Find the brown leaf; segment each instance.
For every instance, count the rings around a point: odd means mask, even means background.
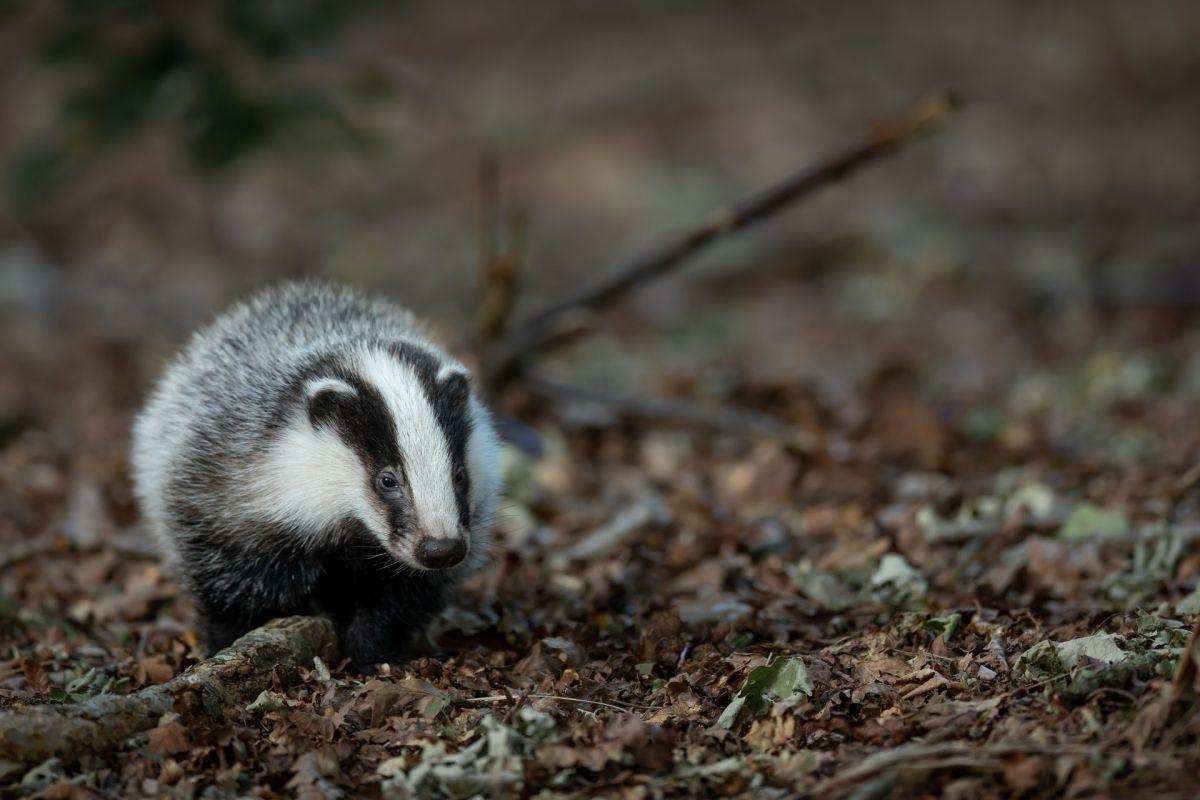
[[[651,728],[637,716],[631,715],[624,715],[608,727],[605,733],[607,739],[618,741],[628,747],[638,747],[649,738]]]
[[[873,379],[868,391],[874,411],[870,431],[877,443],[884,458],[906,460],[923,469],[934,470],[940,467],[949,442],[948,437],[940,422],[921,397],[918,372],[909,362],[897,360],[883,364]]]
[[[911,732],[912,724],[910,720],[893,717],[881,717],[871,720],[867,720],[853,730],[852,734],[858,741],[880,747],[896,746],[904,742]]]
[[[74,784],[65,778],[59,780],[35,794],[30,796],[30,800],[91,800],[100,796],[85,788]]]
[[[565,744],[544,744],[538,751],[538,760],[542,765],[554,769],[566,769],[576,766],[579,762],[575,749]]]
[[[338,761],[335,754],[327,747],[320,750],[307,752],[300,755],[291,766],[290,770],[293,774],[287,785],[290,789],[310,785],[321,785],[325,783],[325,778],[337,776],[340,772]]]
[[[550,675],[557,676],[565,666],[559,659],[548,656],[541,642],[536,642],[527,655],[511,668],[512,674],[520,677],[540,679]]]
[[[148,732],[148,747],[152,752],[160,754],[177,754],[185,752],[191,748],[186,728],[176,719],[171,719],[160,724]]]
[[[562,653],[568,665],[572,667],[580,667],[587,658],[586,650],[578,644],[568,639],[561,637],[549,637],[542,640],[541,644],[548,649]]]
[[[426,717],[435,715],[446,706],[447,696],[429,682],[419,678],[411,677],[395,682],[378,679],[374,679],[361,686],[357,694],[368,699],[371,709],[371,728],[379,728],[388,717],[407,708],[412,708],[419,714]]]
[[[1003,771],[1003,779],[1006,785],[1018,795],[1037,787],[1040,781],[1040,764],[1038,759],[1023,755],[1018,755],[1005,760]]]
[[[675,608],[655,612],[643,628],[638,644],[639,660],[644,663],[674,663],[682,650],[683,642],[684,624]]]
[[[575,753],[576,764],[593,771],[600,772],[610,763],[620,763],[624,750],[622,743],[615,741],[604,741],[592,747],[576,748]]]
[[[941,674],[930,668],[926,668],[913,673],[897,683],[910,684],[922,681],[919,685],[903,694],[902,699],[910,700],[933,691],[947,683],[947,679]]]
[[[50,691],[51,685],[48,675],[43,665],[38,660],[31,658],[22,659],[21,665],[22,671],[26,680],[33,691],[39,694],[44,694]]]
[[[543,745],[538,752],[538,759],[540,763],[553,769],[568,769],[578,765],[598,773],[609,764],[621,762],[625,747],[618,741],[602,741],[597,745],[590,747],[571,747],[567,745]]]
[[[891,679],[890,683],[898,683],[903,677],[912,674],[911,666],[901,659],[891,656],[885,656],[863,660],[857,665],[856,674],[865,684],[880,681],[888,682],[887,679]]]
[[[427,681],[415,677],[401,680],[398,684],[401,694],[398,702],[403,705],[411,705],[424,717],[432,717],[445,708],[448,700],[447,696]]]
[[[1041,537],[1032,537],[1027,543],[1029,581],[1032,586],[1058,597],[1071,597],[1087,590],[1096,580],[1107,573],[1095,546],[1073,542],[1067,543]]]
[[[752,513],[765,508],[775,509],[789,505],[799,473],[799,465],[796,459],[777,442],[761,442],[744,460],[721,466],[716,472],[715,479],[718,492],[722,500],[731,508],[738,512]]]
[[[142,684],[161,684],[171,679],[175,674],[175,669],[168,661],[165,655],[154,656],[138,659],[138,682]]]

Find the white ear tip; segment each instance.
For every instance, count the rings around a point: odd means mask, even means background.
[[[349,384],[337,378],[324,377],[310,380],[305,385],[305,393],[307,397],[312,398],[318,394],[325,391],[331,391],[351,395],[357,395],[356,390]]]
[[[436,382],[440,384],[444,382],[453,376],[459,376],[469,382],[470,376],[465,367],[455,363],[449,363],[443,365],[439,370],[436,376]]]

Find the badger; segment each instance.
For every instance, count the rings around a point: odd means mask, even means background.
[[[500,490],[499,443],[491,415],[472,387],[468,370],[437,346],[410,312],[339,285],[310,281],[272,287],[237,305],[197,332],[165,371],[133,425],[131,462],[135,497],[168,566],[197,599],[203,636],[211,653],[274,617],[315,612],[331,617],[352,667],[365,671],[410,657],[418,634],[443,607],[458,581],[486,563]]]

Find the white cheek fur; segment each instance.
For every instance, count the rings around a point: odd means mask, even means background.
[[[251,467],[243,477],[250,512],[269,520],[290,526],[305,538],[316,539],[348,517],[360,520],[377,536],[386,541],[390,533],[386,517],[373,496],[370,479],[357,456],[334,431],[323,427],[313,428],[302,414],[295,419],[273,446],[263,461]]]

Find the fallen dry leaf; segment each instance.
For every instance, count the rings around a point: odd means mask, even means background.
[[[179,754],[188,751],[190,747],[190,743],[187,729],[176,719],[167,719],[148,732],[148,746],[151,752],[159,754]]]

